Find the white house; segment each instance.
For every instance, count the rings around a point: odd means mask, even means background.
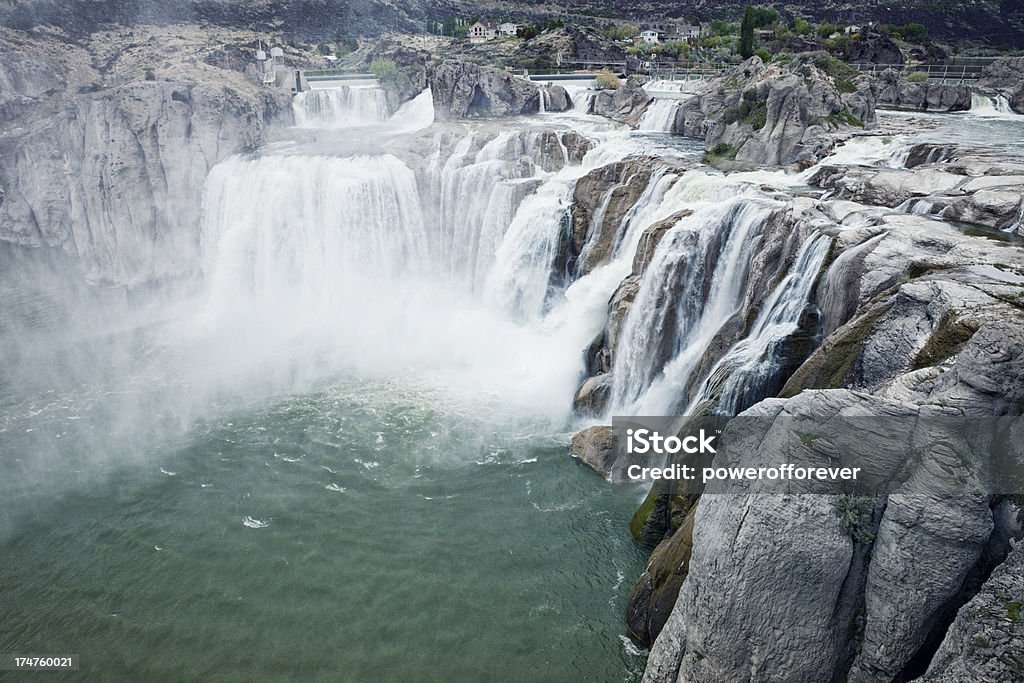
[[[510,22],[502,22],[498,27],[498,34],[505,36],[510,36],[514,37],[517,36],[519,27],[517,24]]]
[[[862,31],[862,26],[854,24],[849,26],[845,27],[844,32],[847,35],[860,34]]]
[[[471,43],[476,44],[483,43],[497,37],[498,33],[498,25],[494,22],[482,20],[473,24],[468,31],[468,37]]]
[[[659,37],[659,31],[651,29],[641,31],[640,36],[640,40],[645,43],[650,44],[656,44],[660,42]]]

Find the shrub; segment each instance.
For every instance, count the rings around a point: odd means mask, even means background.
[[[911,83],[920,83],[927,82],[929,78],[927,72],[923,71],[916,71],[911,73],[906,76],[906,80]]]
[[[717,160],[735,160],[738,149],[726,143],[719,143],[706,153],[702,159],[706,163],[712,163]]]
[[[876,502],[874,497],[865,495],[847,494],[840,494],[837,499],[837,512],[844,530],[849,534],[854,541],[866,544],[873,543],[875,536],[873,519]]]
[[[618,89],[621,85],[621,79],[607,67],[602,69],[600,73],[595,78],[595,87],[600,90],[613,90]]]
[[[146,68],[144,72],[144,79],[147,81],[156,81],[156,76],[154,70],[151,68]]]
[[[400,73],[394,61],[393,60],[377,58],[373,60],[369,67],[369,71],[385,86],[398,84]]]

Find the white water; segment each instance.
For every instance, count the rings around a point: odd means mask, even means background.
[[[693,414],[700,402],[717,399],[714,412],[724,415],[735,415],[762,398],[766,388],[779,371],[779,348],[799,327],[801,316],[809,301],[810,295],[831,245],[831,239],[819,233],[805,241],[789,271],[764,303],[747,336],[732,347],[710,372],[701,389],[683,414]]]
[[[970,113],[975,116],[991,118],[1015,118],[1020,116],[1011,109],[1008,99],[1002,95],[985,95],[976,92],[972,94],[972,102]]]
[[[639,130],[650,132],[673,132],[676,113],[682,101],[673,99],[655,99],[644,113],[639,123]]]
[[[628,313],[618,342],[613,371],[612,414],[658,415],[669,414],[685,394],[685,389],[704,351],[722,325],[738,310],[744,290],[750,256],[757,248],[762,227],[775,205],[761,200],[739,198],[699,206],[692,216],[682,219],[659,243],[635,300]]]
[[[305,91],[295,95],[292,104],[296,125],[301,128],[347,127],[379,124],[387,120],[391,113],[388,106],[384,90],[377,86],[342,86],[337,88],[317,89]]]

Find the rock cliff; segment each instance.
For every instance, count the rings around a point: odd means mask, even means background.
[[[878,103],[887,106],[904,110],[945,112],[970,110],[971,106],[971,90],[967,85],[925,82],[909,82],[896,70],[890,69],[879,75],[878,92]]]
[[[80,258],[91,279],[128,286],[190,275],[198,265],[201,199],[208,169],[228,155],[261,145],[272,122],[290,120],[290,95],[250,85],[237,73],[208,68],[200,82],[181,70],[179,80],[136,80],[105,88],[81,79],[95,74],[56,58],[50,62],[30,54],[43,52],[31,43],[24,53],[0,53],[0,124],[6,129],[0,139],[0,183],[4,199],[0,205],[0,239],[22,245],[58,247]]]
[[[447,120],[472,117],[507,116],[535,113],[540,109],[540,91],[535,84],[500,70],[463,62],[447,61],[434,68],[429,78],[434,105],[435,116],[439,120]]]

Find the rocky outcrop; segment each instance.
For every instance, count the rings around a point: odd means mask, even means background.
[[[970,88],[963,84],[953,84],[925,82],[911,82],[905,79],[901,73],[890,68],[879,76],[877,100],[879,104],[903,110],[945,112],[970,110],[972,100]]]
[[[610,476],[615,463],[616,455],[612,428],[607,426],[593,426],[578,433],[573,437],[570,447],[570,453],[604,477]]]
[[[380,42],[369,51],[363,64],[363,69],[368,70],[374,60],[388,60],[395,64],[397,74],[395,79],[383,83],[390,110],[397,111],[401,105],[417,96],[428,86],[428,67],[431,57],[429,52],[410,48],[400,43],[389,40],[385,40]]]
[[[1024,174],[1008,174],[1005,169],[982,163],[945,164],[956,152],[950,149],[932,147],[912,150],[906,163],[914,169],[842,168],[823,167],[808,181],[811,185],[831,190],[830,197],[851,200],[865,204],[901,209],[917,214],[941,215],[946,218],[984,225],[1003,230],[1020,229],[1020,217],[1024,201]]]
[[[617,88],[610,90],[603,90],[597,93],[593,100],[590,113],[606,117],[633,127],[637,127],[647,108],[654,99],[647,93],[637,79],[630,78]]]
[[[700,681],[747,680],[753,670],[768,678],[790,681],[876,681],[911,678],[923,672],[947,624],[1007,552],[1010,536],[1019,533],[1018,511],[1003,500],[980,491],[970,469],[931,471],[925,460],[909,488],[881,497],[806,495],[704,495],[699,501],[691,533],[676,529],[670,538],[691,548],[678,599],[652,650],[645,681]],[[829,414],[917,418],[926,415],[1019,415],[1024,401],[1024,321],[1019,304],[1024,282],[1024,253],[984,239],[963,235],[917,216],[869,215],[870,226],[837,233],[832,265],[819,286],[819,299],[825,307],[829,290],[840,291],[850,305],[824,311],[829,337],[791,378],[778,399],[762,401],[743,415],[763,418],[743,462],[726,459],[718,462],[766,465],[786,449],[773,430],[793,415],[815,416],[811,430],[827,426]],[[955,628],[945,649],[953,655],[935,659],[936,676],[954,666],[963,643]],[[999,647],[995,666],[1016,666],[1011,647]],[[838,216],[851,208],[825,201],[814,210]],[[856,451],[856,443],[828,450],[839,461]],[[1004,627],[987,642],[1013,643]],[[905,467],[906,457],[896,455],[887,467]],[[800,437],[809,445],[823,438],[809,432]]]
[[[1006,95],[1010,103],[1011,108],[1018,114],[1024,114],[1024,57],[1003,57],[986,66],[979,81],[979,86],[1000,92]]]
[[[990,683],[1024,679],[1024,621],[1021,616],[1024,603],[1024,545],[1018,545],[1005,562],[997,568],[975,596],[961,608],[932,661],[924,677],[917,679],[925,683],[956,683],[962,681]]]
[[[47,63],[16,52],[1,52],[0,57],[0,121],[12,118],[28,110],[39,100],[62,90],[65,86],[64,79]]]
[[[603,166],[590,172],[577,181],[573,194],[572,230],[565,261],[565,270],[582,276],[605,262],[609,258],[624,217],[636,203],[648,185],[653,170],[651,159],[632,159]]]
[[[900,49],[887,33],[873,29],[867,29],[853,37],[846,43],[845,52],[845,58],[847,62],[856,63],[897,65],[904,63],[904,57]]]
[[[514,76],[505,71],[457,61],[447,61],[434,68],[429,77],[436,120],[446,120],[475,117],[508,116],[535,113],[540,109],[540,95],[538,87],[529,81]]]
[[[573,103],[567,92],[562,86],[556,85],[549,85],[540,89],[544,111],[552,112],[563,112],[572,109]]]
[[[754,57],[712,82],[701,93],[682,104],[677,111],[674,129],[686,135],[705,138],[705,148],[716,156],[751,165],[811,164],[829,152],[834,144],[830,131],[851,127],[861,127],[867,121],[873,120],[873,94],[865,81],[859,97],[847,103],[838,91],[835,79],[815,65],[814,61],[790,64],[773,63],[766,66],[758,57]],[[863,120],[851,111],[850,104],[855,105]]]
[[[127,285],[188,275],[197,266],[201,203],[206,176],[211,167],[226,156],[263,143],[269,123],[290,115],[287,96],[235,82],[193,84],[184,82],[142,81],[95,93],[61,95],[48,113],[29,111],[15,133],[0,140],[0,182],[7,198],[0,207],[0,239],[28,246],[57,246],[81,258],[94,279]]]

